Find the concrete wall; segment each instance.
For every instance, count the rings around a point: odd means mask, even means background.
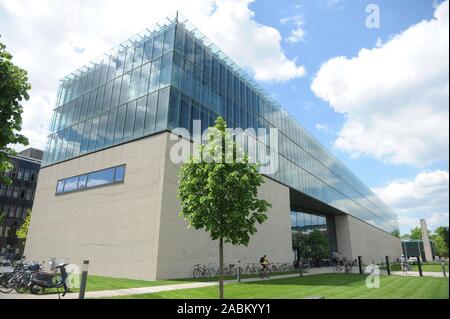
[[[84,259],[90,260],[90,273],[107,276],[150,280],[168,278],[191,277],[194,264],[218,263],[218,242],[213,242],[205,231],[187,230],[187,223],[178,216],[180,207],[177,198],[177,173],[180,166],[170,161],[169,133],[165,133],[115,147],[42,169],[34,201],[33,212],[25,253],[28,259],[47,260],[51,257],[64,258],[70,256],[70,262],[80,265]],[[225,262],[236,263],[239,259],[245,262],[257,262],[262,254],[267,254],[272,261],[293,261],[289,216],[290,204],[288,188],[266,178],[266,183],[261,187],[260,196],[271,202],[273,206],[265,223],[258,228],[258,232],[251,240],[249,247],[225,247]],[[114,166],[126,163],[125,183],[55,196],[56,180]]]
[[[400,257],[402,253],[401,243],[400,239],[362,221],[349,215],[335,215],[336,227],[336,231],[338,251],[344,256],[355,259],[359,256],[363,256],[363,259],[366,264],[373,262],[378,263],[385,261],[385,256],[389,256],[391,261],[392,261]]]
[[[179,203],[176,199],[177,189],[177,173],[179,169],[179,165],[173,163],[170,159],[170,146],[177,142],[169,141],[166,156],[165,173],[163,189],[163,195],[158,256],[158,263],[157,278],[180,278],[192,276],[192,271],[195,264],[218,264],[218,251],[219,245],[218,241],[212,241],[207,233],[199,230],[187,229],[187,223],[178,216],[180,209]],[[272,208],[268,212],[268,219],[262,224],[257,226],[258,231],[251,239],[248,247],[240,246],[240,247],[225,245],[224,250],[225,263],[236,264],[240,259],[243,264],[259,262],[259,258],[265,254],[274,262],[292,262],[294,258],[292,250],[291,231],[289,188],[266,178],[259,191],[259,196],[272,204]],[[182,139],[181,143],[185,143],[186,147],[190,147],[188,142]]]
[[[70,262],[80,265],[84,259],[90,260],[90,273],[108,276],[145,279],[154,279],[156,275],[156,265],[159,235],[159,225],[166,146],[166,136],[163,134],[115,147],[42,169],[37,187],[28,239],[26,243],[25,254],[31,260],[46,260],[50,257],[65,258],[70,256]],[[88,190],[55,196],[56,180],[114,166],[126,163],[125,183],[111,185]]]

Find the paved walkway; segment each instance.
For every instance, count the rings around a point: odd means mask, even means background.
[[[403,272],[399,271],[391,271],[392,276],[393,275],[408,276],[419,277],[420,275],[418,271],[408,271],[407,274],[403,274]],[[430,277],[444,277],[444,274],[441,272],[423,272],[423,276]]]

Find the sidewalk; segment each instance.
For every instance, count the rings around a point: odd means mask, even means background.
[[[391,271],[392,276],[393,275],[408,276],[418,277],[420,276],[418,271],[408,271],[407,274],[403,274],[403,272],[401,271]],[[444,276],[442,272],[422,272],[423,276],[435,277],[439,277],[443,278]]]

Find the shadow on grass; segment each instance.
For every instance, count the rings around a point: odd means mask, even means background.
[[[248,285],[288,285],[317,286],[351,286],[359,283],[363,283],[367,276],[358,274],[313,274],[311,275],[303,276],[269,280],[262,281],[248,282],[242,283]]]

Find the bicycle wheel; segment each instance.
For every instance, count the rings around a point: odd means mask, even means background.
[[[5,274],[0,275],[0,292],[3,293],[8,293],[14,290],[14,287],[12,281],[13,274],[7,273],[3,273]]]
[[[194,269],[193,274],[193,278],[197,279],[202,278],[202,271],[199,269]]]

